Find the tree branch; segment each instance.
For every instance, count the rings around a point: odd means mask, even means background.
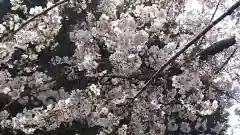
[[[237,99],[232,95],[226,91],[221,90],[221,89],[214,85],[211,85],[211,87],[212,87],[216,90],[230,98],[234,100],[238,103],[240,103],[240,101]]]
[[[212,84],[212,81],[213,75],[210,79],[210,81],[208,85],[207,86],[208,89],[209,87],[210,86],[219,91],[220,93],[225,95],[230,98],[235,100],[236,102],[240,103],[240,101],[239,101],[232,95],[231,94],[220,89],[216,86]],[[219,73],[220,73],[220,72],[227,64],[234,55],[236,52],[238,48],[235,48],[231,54],[227,59],[228,60],[224,60],[226,61],[221,65],[221,67],[213,74],[216,75]]]
[[[219,53],[225,49],[226,49],[235,44],[236,43],[235,36],[232,36],[232,37],[218,41],[214,43],[207,48],[205,49],[200,53],[199,54],[200,57],[198,57],[202,60],[207,60],[209,55],[214,55],[218,53]]]
[[[210,20],[211,23],[218,9],[221,2],[221,0],[219,0],[216,6],[214,11]]]
[[[25,22],[20,25],[18,29],[17,29],[12,32],[5,33],[1,38],[0,36],[0,41],[2,42],[8,40],[8,38],[8,37],[13,35],[15,34],[28,24],[35,19],[40,16],[45,14],[49,11],[58,6],[70,0],[63,0],[61,1],[60,1],[56,3],[50,7],[43,11],[37,14],[31,18],[29,19]],[[7,38],[5,38],[6,36]]]
[[[205,37],[204,35],[200,40],[199,38],[199,41],[196,46],[191,53],[190,56],[191,57],[193,58],[196,54],[196,52],[200,49],[200,45],[201,45]],[[212,15],[210,19],[210,23],[211,23],[218,9],[221,2],[221,0],[219,0]]]
[[[178,52],[162,66],[152,77],[153,78],[150,78],[142,89],[132,98],[131,102],[129,102],[129,104],[133,103],[135,99],[143,93],[147,87],[154,79],[157,75],[161,72],[171,63],[177,58],[191,46],[203,36],[217,24],[221,21],[227,16],[232,14],[234,10],[240,6],[240,0],[237,2],[232,6],[224,13],[218,18],[210,24],[201,32],[192,40],[182,49]]]
[[[227,64],[234,55],[236,52],[238,48],[235,48],[231,54],[227,59],[218,70],[214,73],[215,75],[219,73]]]

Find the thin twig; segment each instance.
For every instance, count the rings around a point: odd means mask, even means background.
[[[232,99],[233,99],[238,103],[240,103],[240,101],[235,98],[234,96],[227,92],[222,90],[214,85],[212,85],[210,86],[217,90],[221,93]]]
[[[236,102],[240,103],[240,101],[238,101],[235,97],[231,95],[227,92],[223,92],[225,91],[218,89],[220,88],[216,88],[218,87],[212,84],[213,81],[212,80],[214,75],[216,75],[222,71],[222,70],[227,64],[234,55],[236,52],[238,48],[235,48],[231,54],[227,59],[226,61],[225,59],[225,61],[221,66],[212,76],[209,80],[209,84],[208,82],[207,87],[208,89],[209,87],[210,86],[217,90],[228,97],[235,100]]]
[[[219,73],[227,64],[236,52],[238,48],[235,48],[231,54],[227,59],[218,70],[214,73],[215,75]]]
[[[219,0],[212,15],[210,19],[210,24],[214,18],[217,11],[221,2],[221,0]],[[201,44],[204,38],[204,36],[199,43],[198,46]]]
[[[192,40],[182,49],[178,52],[169,60],[151,77],[153,78],[150,78],[141,90],[132,98],[131,102],[129,102],[129,104],[133,103],[135,99],[143,93],[147,87],[154,79],[157,75],[161,72],[171,63],[177,58],[191,46],[203,36],[217,24],[221,21],[227,16],[232,14],[234,10],[240,6],[240,0],[237,2],[224,13],[218,18],[210,24],[201,32]]]
[[[210,19],[210,24],[212,22],[213,18],[214,18],[217,11],[221,2],[221,0],[219,0],[212,15]],[[195,50],[199,50],[200,48],[201,43],[202,44],[204,37],[205,39],[205,34],[199,41],[194,49]],[[193,56],[197,53],[193,53],[195,52],[193,51],[190,56]]]
[[[212,15],[210,21],[211,23],[218,9],[221,2],[221,0],[219,0]]]
[[[171,6],[173,5],[174,1],[175,0],[172,0],[169,6],[168,7],[166,15],[167,14],[168,16]],[[168,5],[168,4],[167,3],[167,5]]]
[[[10,107],[10,106],[13,102],[18,100],[20,98],[18,98],[14,100],[13,99],[7,104],[4,106],[5,107],[0,110],[1,111],[6,110],[6,109]]]
[[[49,11],[58,6],[70,0],[63,0],[61,1],[60,1],[56,3],[50,7],[43,11],[37,14],[31,18],[27,20],[27,21],[20,25],[18,29],[14,30],[13,32],[9,32],[3,35],[0,39],[0,41],[3,41],[3,37],[4,38],[8,36],[13,35],[15,34],[28,24],[35,19],[40,16],[45,14]]]

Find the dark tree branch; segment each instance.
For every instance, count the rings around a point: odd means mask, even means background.
[[[5,33],[1,38],[0,36],[0,41],[4,41],[8,40],[9,36],[11,37],[12,36],[15,34],[28,24],[38,17],[45,14],[49,11],[58,6],[70,0],[63,0],[61,1],[60,1],[56,3],[50,7],[43,11],[37,14],[31,18],[29,19],[25,22],[19,26],[19,28],[11,32]]]
[[[233,35],[233,37],[218,41],[219,42],[214,43],[209,47],[202,51],[199,55],[201,60],[207,60],[208,56],[210,55],[214,55],[228,48],[236,43],[235,37]]]
[[[177,58],[191,46],[202,37],[217,24],[221,21],[227,16],[232,14],[234,10],[240,6],[240,0],[237,2],[232,6],[224,13],[218,18],[209,25],[201,32],[192,40],[182,49],[178,52],[169,60],[152,76],[153,77],[149,79],[145,85],[132,99],[129,103],[130,104],[134,102],[134,100],[144,92],[148,85],[150,85],[150,84],[159,73],[161,72],[171,63]]]
[[[193,50],[191,54],[189,55],[193,57],[194,57],[196,53],[200,48],[200,46],[202,43],[205,37],[204,35],[199,41],[196,46]],[[210,20],[210,24],[211,23],[218,9],[221,2],[221,0],[219,0],[212,15]]]

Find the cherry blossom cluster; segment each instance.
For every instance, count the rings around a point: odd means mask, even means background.
[[[14,133],[20,131],[26,134],[31,134],[42,131],[55,131],[62,127],[70,128],[75,121],[85,124],[89,128],[98,128],[96,134],[101,135],[114,134],[125,135],[129,134],[138,135],[191,134],[216,134],[225,132],[227,126],[226,113],[224,109],[229,101],[222,92],[217,90],[213,85],[220,89],[225,88],[229,80],[219,80],[214,76],[215,66],[192,56],[198,44],[190,48],[169,65],[165,71],[158,77],[131,103],[132,98],[137,95],[151,76],[147,77],[158,70],[175,54],[180,50],[200,31],[210,22],[209,15],[192,11],[185,11],[184,1],[170,2],[166,0],[95,0],[70,0],[53,8],[44,14],[37,17],[22,27],[23,23],[43,12],[58,2],[51,0],[41,6],[29,6],[22,0],[11,0],[12,8],[17,14],[7,14],[0,25],[0,36],[15,30],[18,31],[0,43],[0,60],[1,64],[0,75],[0,93],[8,95],[11,99],[0,112],[1,130],[10,130]],[[198,50],[211,41],[211,39],[202,41]],[[17,102],[20,109],[13,111],[13,103]],[[203,77],[207,75],[211,76],[207,84]],[[205,37],[215,37],[213,32]],[[82,134],[76,129],[76,134]],[[21,16],[20,12],[25,14]]]

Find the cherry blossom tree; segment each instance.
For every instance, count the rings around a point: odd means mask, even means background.
[[[230,6],[228,1],[220,0],[197,0],[199,9],[190,9],[186,7],[191,0],[10,0],[11,10],[4,14],[0,26],[0,77],[0,117],[1,121],[0,130],[2,134],[60,134],[119,135],[182,135],[189,134],[224,135],[229,127],[227,109],[231,107],[234,103],[239,101],[239,57],[238,46],[240,37],[239,24],[239,12],[240,1],[232,1]],[[237,108],[235,114],[239,114]]]

